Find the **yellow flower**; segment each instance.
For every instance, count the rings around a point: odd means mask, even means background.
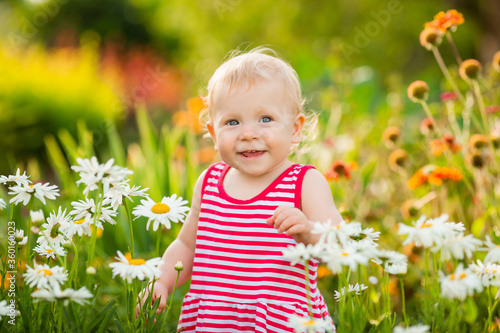
[[[486,147],[488,143],[487,137],[485,135],[479,134],[473,134],[469,139],[469,147],[477,149],[480,149]]]

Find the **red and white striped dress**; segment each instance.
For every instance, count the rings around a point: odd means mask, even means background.
[[[282,252],[289,245],[296,245],[295,240],[290,236],[278,233],[276,229],[266,224],[266,219],[271,216],[276,208],[282,205],[300,208],[301,186],[306,171],[312,167],[298,164],[292,165],[258,196],[248,200],[241,200],[230,197],[223,189],[223,179],[230,167],[223,163],[217,163],[209,167],[202,186],[201,203],[191,284],[189,292],[184,299],[178,328],[186,332],[293,332],[293,328],[289,326],[288,319],[295,314],[308,318],[308,306],[305,282],[305,267],[301,264],[291,265],[289,260],[283,258]],[[310,280],[310,291],[314,318],[330,318],[325,302],[317,287],[316,280],[317,260],[310,260],[309,266]]]

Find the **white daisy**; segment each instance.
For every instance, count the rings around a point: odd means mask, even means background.
[[[150,188],[140,189],[140,186],[136,186],[130,187],[130,183],[129,185],[126,181],[120,183],[112,185],[109,189],[104,195],[105,199],[103,200],[103,204],[110,204],[115,211],[123,202],[123,197],[130,199],[133,203],[132,196],[148,197],[148,193],[144,193]]]
[[[368,287],[363,284],[360,285],[357,283],[354,285],[349,284],[348,287],[347,292],[346,294],[346,287],[342,287],[339,291],[334,291],[334,298],[338,303],[347,293],[351,293],[352,293],[356,295],[361,295],[362,291],[367,289]]]
[[[479,260],[477,260],[477,264],[473,264],[469,265],[469,269],[473,272],[480,278],[482,283],[484,287],[494,286],[496,287],[500,287],[500,265],[493,263],[489,262],[484,264]]]
[[[132,212],[136,217],[135,219],[142,216],[148,218],[146,229],[149,230],[149,225],[153,220],[153,231],[157,230],[160,224],[164,226],[169,230],[171,226],[171,222],[183,222],[189,208],[189,207],[183,205],[189,203],[181,197],[177,198],[176,194],[174,194],[170,197],[163,197],[162,202],[157,203],[149,197],[141,201],[141,205],[136,206]]]
[[[37,225],[39,221],[40,222],[45,221],[45,219],[44,215],[43,210],[39,209],[41,210],[35,211],[30,211],[30,216],[33,224]]]
[[[476,292],[481,292],[483,288],[480,278],[469,269],[463,269],[463,265],[459,264],[456,269],[454,273],[446,276],[440,270],[441,296],[451,299],[458,299],[463,301],[467,296],[472,296]]]
[[[52,302],[62,300],[64,307],[68,305],[70,301],[83,305],[90,302],[88,299],[94,297],[85,286],[77,290],[69,288],[61,290],[59,285],[55,284],[50,288],[38,290],[32,293],[31,296],[38,299],[36,301],[43,299]]]
[[[70,216],[66,214],[66,210],[63,211],[59,206],[57,214],[54,212],[49,214],[49,216],[46,221],[48,222],[41,226],[45,229],[39,232],[39,237],[36,242],[40,244],[48,242],[52,244],[61,244],[69,238],[64,232],[63,227],[70,223]]]
[[[307,246],[302,243],[298,243],[295,245],[288,245],[287,249],[283,251],[283,257],[291,261],[291,265],[293,266],[299,262],[304,263],[310,260],[310,259],[319,257],[321,252],[321,247],[309,244]]]
[[[486,245],[486,248],[481,249],[484,251],[488,251],[484,259],[484,262],[500,263],[500,244],[495,244],[497,243],[492,242],[489,236],[486,236],[486,240],[484,244]]]
[[[89,220],[93,221],[95,216],[97,207],[93,199],[86,198],[85,200],[81,200],[72,202],[73,209],[70,213],[70,215],[76,215],[73,217],[77,220],[82,219]],[[107,222],[113,225],[117,224],[112,218],[117,216],[117,212],[112,209],[112,207],[103,205],[101,208],[101,212],[99,218],[98,216],[98,221]]]
[[[2,300],[4,301],[0,301],[0,321],[2,318],[2,316],[9,316],[9,317],[13,315],[15,316],[19,316],[20,312],[19,311],[15,309],[15,305],[12,302],[9,307],[7,300]]]
[[[375,250],[374,254],[375,258],[372,261],[379,265],[382,265],[384,270],[385,271],[390,274],[397,275],[402,275],[407,273],[407,268],[408,264],[407,260],[407,256],[401,253],[395,251],[383,250]]]
[[[30,176],[26,176],[26,172],[24,172],[21,176],[20,171],[20,169],[17,169],[16,174],[14,175],[5,176],[1,175],[0,178],[0,184],[3,184],[8,186],[12,186],[15,184],[18,186],[23,186],[28,185],[32,182],[28,179],[29,177]]]
[[[91,227],[93,223],[93,220],[86,219],[82,218],[83,219],[74,220],[63,226],[61,229],[70,239],[76,234],[81,237],[84,235],[91,236]],[[103,224],[99,221],[97,221],[96,226],[98,228],[103,229]]]
[[[341,273],[344,266],[349,267],[352,271],[356,271],[359,265],[363,265],[366,266],[370,257],[366,255],[366,253],[358,251],[356,248],[348,246],[343,247],[333,244],[327,247],[324,253],[320,258],[326,263],[328,268],[334,273]]]
[[[465,230],[462,223],[456,223],[446,222],[448,218],[448,214],[444,214],[437,218],[426,220],[426,215],[422,216],[415,222],[413,226],[409,226],[400,222],[398,234],[403,235],[408,235],[403,244],[404,245],[414,242],[416,246],[422,246],[426,248],[429,248],[433,246],[441,246],[445,239],[457,232]]]
[[[148,260],[140,259],[133,259],[129,260],[119,251],[117,251],[118,257],[114,257],[119,261],[108,264],[112,269],[113,278],[117,275],[131,283],[134,278],[136,278],[142,281],[146,277],[149,279],[160,278],[161,272],[157,267],[164,262],[159,257]]]
[[[49,265],[43,264],[40,265],[35,262],[33,268],[27,265],[27,271],[23,274],[26,284],[27,282],[30,288],[36,286],[37,289],[48,288],[56,284],[58,285],[62,284],[67,280],[68,274],[67,272],[64,272],[64,268],[59,266],[50,267]]]
[[[65,256],[66,252],[63,247],[59,244],[58,243],[52,244],[45,242],[36,246],[33,250],[38,253],[38,254],[47,257],[45,258],[50,258],[55,259],[55,256]]]
[[[75,171],[78,172],[81,178],[77,183],[78,184],[82,183],[86,186],[83,193],[86,195],[91,191],[98,189],[98,184],[102,182],[104,194],[108,191],[111,185],[120,183],[125,180],[126,176],[133,173],[132,171],[122,167],[113,165],[115,159],[110,159],[104,164],[99,164],[97,159],[94,155],[90,160],[88,159],[77,158],[78,165],[70,167]]]
[[[308,317],[304,317],[293,315],[287,320],[294,329],[294,332],[299,333],[304,333],[302,332],[310,333],[314,333],[318,331],[318,330],[322,331],[326,330],[326,332],[331,332],[332,323],[321,319],[312,319]]]
[[[421,324],[418,325],[406,327],[402,327],[398,326],[394,327],[393,333],[428,333],[430,328],[430,326]]]
[[[465,256],[470,259],[478,248],[478,247],[482,245],[482,241],[478,239],[474,238],[474,236],[470,234],[465,237],[462,231],[454,235],[454,237],[446,238],[440,246],[437,245],[431,249],[434,252],[441,250],[441,260],[444,261],[453,258],[462,260]]]
[[[369,228],[363,229],[361,227],[361,223],[357,222],[350,222],[353,224],[355,223],[355,227],[351,228],[348,232],[341,233],[347,237],[343,239],[341,238],[341,244],[348,243],[361,243],[365,247],[377,246],[376,242],[380,236],[380,232],[375,232],[373,228]]]
[[[0,200],[0,210],[1,210],[5,209],[7,204],[6,203],[1,197]]]
[[[44,204],[46,204],[45,198],[53,200],[59,195],[59,190],[56,185],[51,185],[48,183],[35,183],[37,184],[29,185],[13,186],[9,187],[10,192],[9,190],[8,194],[15,196],[9,202],[16,204],[23,202],[23,205],[27,205],[33,195],[37,198]]]
[[[19,229],[15,231],[14,237],[19,246],[23,246],[26,245],[27,241],[27,236],[24,236],[24,231],[23,229]]]

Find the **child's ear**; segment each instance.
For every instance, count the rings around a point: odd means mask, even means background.
[[[301,139],[301,134],[304,124],[305,120],[305,116],[303,113],[299,113],[296,117],[293,126],[294,132],[293,130],[292,140],[292,144],[296,144],[300,143]]]
[[[215,133],[213,125],[211,122],[207,122],[206,127],[207,125],[207,129],[214,143],[215,149],[217,152],[217,145]]]

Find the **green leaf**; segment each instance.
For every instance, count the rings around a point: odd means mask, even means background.
[[[73,194],[76,190],[76,186],[73,178],[72,173],[66,159],[57,142],[52,135],[47,135],[44,140],[50,164],[56,172],[57,175],[62,184],[64,189]]]
[[[77,143],[74,139],[73,137],[67,129],[63,128],[58,131],[58,137],[64,149],[64,151],[69,160],[71,165],[75,165],[76,163],[76,158],[79,157],[79,148]]]
[[[114,124],[111,120],[106,121],[107,133],[111,155],[115,160],[117,164],[121,166],[125,166],[126,162],[126,155],[123,144],[116,128]]]
[[[476,321],[478,314],[478,308],[472,297],[467,297],[465,301],[464,318],[467,323],[472,324],[476,323]]]

